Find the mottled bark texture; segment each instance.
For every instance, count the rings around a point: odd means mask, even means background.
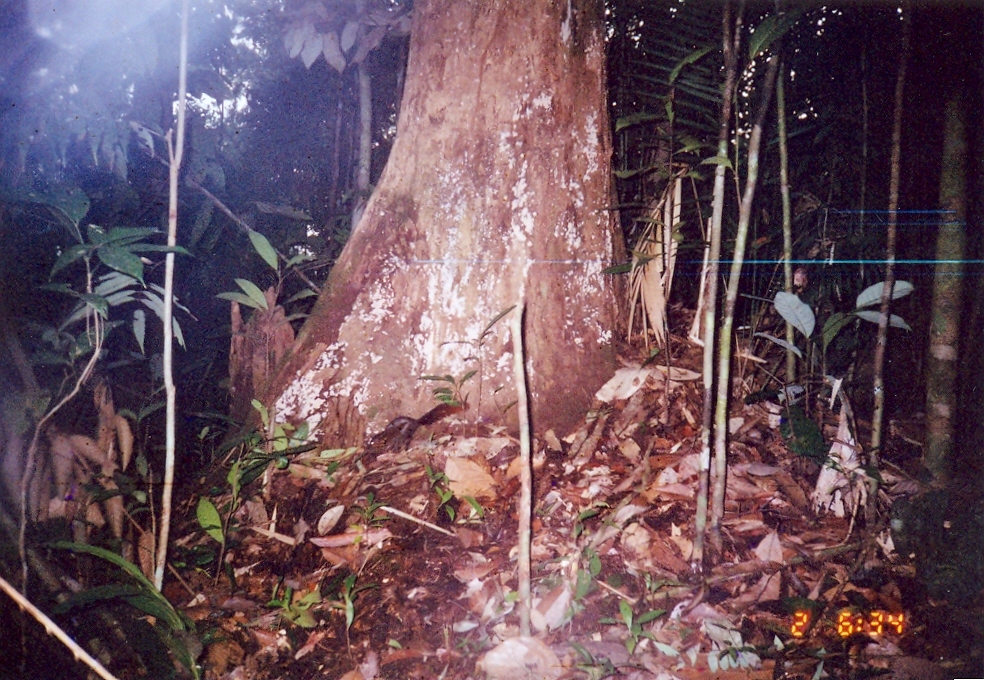
[[[966,133],[959,104],[951,100],[946,109],[940,196],[940,218],[936,246],[937,263],[934,271],[932,310],[927,367],[927,416],[925,466],[942,482],[949,477],[954,445],[954,425],[957,407],[960,315],[961,305],[966,209]]]
[[[432,383],[420,380],[423,375],[475,376],[462,388],[470,406],[464,418],[515,427],[512,345],[507,320],[500,321],[483,340],[482,332],[494,317],[524,296],[527,303],[526,344],[534,429],[564,431],[582,418],[595,390],[610,376],[614,366],[613,341],[620,319],[615,280],[601,273],[621,244],[611,206],[610,132],[607,114],[603,4],[600,0],[426,0],[416,3],[406,86],[395,145],[377,188],[268,397],[280,419],[311,422],[322,441],[347,443],[378,431],[397,415],[418,416],[435,404]]]

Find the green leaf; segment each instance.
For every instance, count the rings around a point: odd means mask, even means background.
[[[233,497],[238,497],[241,489],[241,461],[237,460],[232,465],[227,476],[227,483],[229,484]]]
[[[619,132],[624,129],[640,124],[661,119],[659,115],[653,114],[646,112],[638,112],[617,118],[615,132]]]
[[[814,313],[810,307],[800,300],[798,296],[792,293],[781,291],[776,294],[774,301],[775,308],[784,319],[808,338],[812,336],[816,321]]]
[[[624,264],[614,265],[603,270],[601,274],[623,274],[631,272],[633,267],[631,263],[626,263]]]
[[[692,52],[686,56],[673,68],[668,77],[668,83],[674,83],[685,66],[695,63],[711,52],[718,48],[712,45],[708,45]]]
[[[879,282],[864,289],[857,297],[855,308],[859,309],[880,303],[884,286],[884,282]],[[908,295],[913,292],[914,287],[909,281],[895,281],[892,291],[892,300],[899,299]]]
[[[104,318],[108,318],[108,313],[109,305],[107,300],[102,296],[95,294],[83,294],[81,297],[84,302],[90,307],[97,312]]]
[[[619,608],[622,619],[630,629],[631,628],[633,619],[633,614],[631,606],[626,600],[623,599],[619,601]]]
[[[225,292],[217,295],[218,298],[231,301],[234,301],[251,308],[258,309],[262,309],[250,298],[243,293],[235,292]]]
[[[252,301],[253,300],[261,309],[268,310],[268,305],[266,299],[262,291],[255,284],[248,280],[238,278],[234,280]]]
[[[516,305],[512,305],[498,313],[485,327],[480,335],[480,339],[484,339],[485,337],[495,324],[516,307]]]
[[[450,382],[454,385],[454,379],[450,376],[424,375],[420,377],[421,380],[425,380],[445,382]]]
[[[290,268],[307,261],[313,260],[314,256],[310,254],[306,253],[300,253],[290,258],[285,264],[285,268]]]
[[[39,197],[41,202],[59,211],[75,225],[79,224],[90,209],[90,200],[84,191],[74,186],[70,186],[64,191]]]
[[[749,38],[749,47],[748,58],[750,62],[761,52],[770,48],[772,44],[783,37],[796,22],[802,14],[802,10],[795,10],[780,14],[772,14],[766,17],[756,28]]]
[[[52,277],[60,271],[84,256],[91,253],[92,246],[85,244],[76,244],[65,249],[54,264],[50,273]]]
[[[138,256],[122,248],[112,245],[103,245],[96,251],[99,258],[105,265],[115,270],[129,275],[143,283],[143,262]]]
[[[636,623],[641,626],[665,614],[666,610],[664,609],[659,609],[655,610],[651,610],[638,617]]]
[[[63,283],[51,283],[39,286],[39,290],[61,293],[70,295],[74,297],[81,297],[70,285]]]
[[[99,547],[76,543],[60,541],[51,545],[57,549],[65,549],[78,553],[87,553],[105,560],[119,567],[138,582],[144,594],[156,598],[163,607],[162,612],[164,614],[161,618],[174,630],[187,630],[188,626],[185,620],[162,594],[155,588],[153,584],[140,570],[137,566],[124,559],[119,555]]]
[[[251,404],[255,410],[259,413],[262,422],[265,428],[269,426],[269,416],[268,411],[264,405],[257,399],[251,400]]]
[[[116,599],[138,594],[140,590],[137,585],[117,584],[107,584],[109,585],[95,586],[71,595],[68,599],[55,606],[54,612],[58,614],[64,614],[77,607],[85,607],[100,601]]]
[[[87,236],[89,243],[96,246],[100,246],[106,242],[106,233],[99,225],[89,224],[87,230]]]
[[[249,230],[248,235],[256,251],[269,266],[275,271],[279,271],[277,253],[264,235],[254,230]]]
[[[149,244],[139,244],[127,247],[129,251],[134,253],[139,252],[173,252],[177,254],[192,256],[192,254],[185,248],[181,246],[172,246]]]
[[[224,545],[225,539],[222,527],[221,517],[218,511],[214,505],[210,500],[203,496],[199,501],[196,513],[199,524],[207,534],[219,543]]]
[[[853,322],[854,318],[853,314],[847,314],[839,312],[833,314],[825,321],[822,333],[822,346],[825,351],[830,344],[843,328]]]
[[[726,157],[722,156],[714,156],[701,161],[700,165],[718,165],[723,166],[727,169],[732,169],[732,165],[730,159]]]
[[[286,300],[283,304],[285,306],[293,302],[315,296],[319,295],[315,292],[308,288],[305,288],[293,296]]]
[[[137,228],[115,227],[109,230],[105,235],[105,242],[120,245],[119,241],[132,243],[146,238],[157,233],[156,229],[146,228]]]

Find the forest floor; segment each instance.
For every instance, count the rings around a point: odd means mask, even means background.
[[[814,496],[822,466],[791,451],[778,428],[782,410],[766,402],[734,408],[720,549],[704,574],[695,574],[690,562],[695,534],[702,393],[699,350],[674,339],[674,367],[621,372],[620,392],[593,410],[575,431],[535,437],[532,553],[533,637],[520,639],[517,565],[518,442],[503,431],[466,425],[451,418],[418,431],[405,450],[364,448],[302,453],[234,494],[226,478],[233,455],[184,500],[172,531],[174,571],[165,582],[166,597],[193,620],[204,647],[199,659],[206,680],[503,678],[762,679],[983,677],[984,600],[979,593],[959,598],[930,598],[912,559],[894,548],[888,529],[895,501],[924,492],[913,467],[919,456],[897,422],[885,453],[873,523],[866,520],[863,505],[856,513],[816,512]],[[197,509],[202,495],[226,513],[225,548],[204,530]],[[862,477],[840,476],[840,499],[867,489]],[[824,425],[827,442],[837,437],[837,416],[829,413]],[[144,671],[119,677],[158,677],[143,658]]]

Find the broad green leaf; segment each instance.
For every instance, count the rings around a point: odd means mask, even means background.
[[[875,304],[880,304],[882,293],[884,286],[884,282],[879,282],[864,289],[858,296],[856,300],[856,309],[860,309]],[[913,292],[914,287],[909,281],[896,281],[893,286],[892,295],[893,300],[902,298]]]
[[[253,407],[259,414],[264,427],[269,427],[269,414],[267,408],[257,399],[250,400]]]
[[[255,250],[274,271],[279,271],[277,253],[264,235],[254,230],[249,230],[248,235],[252,243]]]
[[[62,614],[67,612],[76,607],[84,607],[101,601],[122,598],[126,596],[136,595],[141,592],[138,585],[116,583],[92,587],[77,593],[70,595],[68,599],[56,605],[54,609],[55,613]]]
[[[803,357],[802,351],[796,346],[782,339],[780,339],[769,334],[759,332],[754,334],[754,337],[762,337],[776,344],[784,349],[791,351],[799,358]]]
[[[132,329],[139,346],[141,354],[145,354],[145,345],[144,345],[146,326],[146,316],[144,310],[137,308],[133,313]]]
[[[784,319],[808,338],[810,338],[815,328],[815,316],[811,308],[799,299],[798,295],[780,290],[776,295],[774,301],[775,308]]]
[[[318,294],[309,288],[305,288],[284,302],[283,305],[286,306],[286,305],[299,300],[308,298],[313,296],[317,296]]]
[[[248,280],[238,278],[234,280],[252,301],[253,300],[260,308],[265,310],[269,308],[265,297],[262,291],[255,284]]]
[[[633,267],[632,263],[624,263],[626,264],[615,265],[607,268],[602,271],[602,274],[620,274],[629,273]]]
[[[825,351],[830,344],[845,326],[853,322],[855,316],[839,312],[832,315],[825,321],[822,333],[822,346]]]
[[[732,169],[732,165],[730,159],[726,157],[720,156],[714,156],[701,161],[700,165],[716,165],[723,166],[728,169]]]
[[[138,423],[150,415],[166,406],[166,401],[157,401],[141,409],[137,417]]]
[[[199,524],[206,533],[220,544],[224,544],[225,537],[223,533],[221,517],[214,504],[207,498],[203,496],[198,502],[196,513]]]
[[[39,286],[39,289],[47,291],[61,293],[70,295],[74,297],[81,297],[70,285],[63,283],[51,283]]]
[[[139,244],[127,247],[129,251],[134,253],[139,252],[173,252],[177,254],[187,255],[191,256],[192,254],[185,248],[181,246],[172,246],[149,244]]]
[[[638,617],[637,622],[640,626],[645,624],[663,615],[667,611],[663,609],[658,609],[656,610],[651,610]]]
[[[71,246],[64,250],[54,264],[50,273],[52,277],[60,271],[92,251],[92,247],[87,244],[77,244]]]
[[[772,44],[783,37],[796,22],[803,10],[795,10],[779,14],[772,14],[768,16],[758,25],[750,36],[748,58],[750,62],[761,52],[770,48]]]
[[[117,271],[130,275],[143,283],[143,262],[138,256],[114,245],[104,245],[97,249],[97,255],[102,262],[109,267]]]
[[[83,294],[81,297],[86,304],[100,314],[104,318],[108,318],[109,305],[107,300],[102,296],[95,294]]]
[[[717,49],[717,46],[710,45],[697,49],[682,59],[672,70],[669,75],[668,80],[670,84],[674,83],[683,69],[685,67],[698,61],[712,51]]]
[[[870,310],[855,310],[853,314],[864,320],[875,323],[879,323],[881,315],[880,311]],[[889,325],[893,327],[903,329],[907,331],[912,331],[911,327],[899,316],[895,314],[891,314],[889,320]]]
[[[691,135],[684,135],[679,138],[681,146],[676,153],[692,153],[709,146],[707,143]]]
[[[70,186],[66,191],[42,196],[41,202],[58,210],[70,220],[73,225],[78,225],[89,211],[90,201],[85,192],[78,187]]]
[[[615,131],[616,133],[622,130],[636,125],[661,119],[661,116],[645,112],[639,112],[617,118]]]
[[[234,301],[255,309],[262,309],[261,307],[245,294],[237,292],[225,292],[217,295],[218,298],[231,301]]]
[[[285,267],[289,268],[301,263],[315,259],[313,255],[306,253],[301,253],[292,257],[286,262]]]
[[[633,619],[633,614],[631,606],[628,602],[623,599],[619,601],[619,608],[622,619],[630,629],[631,628]]]
[[[106,242],[106,233],[99,225],[89,224],[87,228],[87,237],[90,243],[95,246],[100,246]]]
[[[111,242],[119,244],[120,241],[126,241],[133,242],[147,238],[147,237],[158,233],[155,229],[149,228],[139,228],[113,227],[105,234],[105,242],[109,243]]]
[[[165,608],[166,615],[161,617],[173,630],[186,630],[188,627],[184,619],[154,586],[152,582],[144,575],[138,567],[118,555],[103,548],[76,543],[60,541],[52,544],[55,549],[67,549],[74,552],[80,552],[90,554],[105,560],[119,567],[138,582],[145,594],[158,599]]]

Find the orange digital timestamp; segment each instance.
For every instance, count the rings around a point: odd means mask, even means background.
[[[906,622],[904,612],[889,612],[881,610],[873,610],[865,614],[855,610],[846,609],[838,612],[835,629],[838,636],[845,638],[858,634],[863,634],[873,636],[879,636],[889,633],[900,635],[904,634]],[[808,610],[797,610],[793,615],[790,630],[791,635],[795,638],[803,637],[810,626],[812,618],[812,612]]]

